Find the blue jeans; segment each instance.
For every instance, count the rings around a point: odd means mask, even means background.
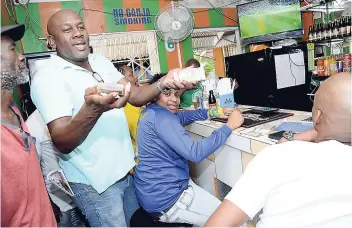
[[[64,212],[61,212],[60,221],[58,224],[58,227],[87,227],[88,225],[85,220],[85,219],[81,213],[78,208],[74,208]]]
[[[91,227],[124,227],[129,226],[131,217],[135,211],[139,208],[139,205],[135,193],[132,176],[128,175],[127,176],[115,183],[102,193],[100,194],[90,185],[78,183],[70,183],[72,189],[75,195],[73,201],[86,217]]]

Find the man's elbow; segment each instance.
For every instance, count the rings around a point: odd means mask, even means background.
[[[140,99],[136,98],[131,94],[129,99],[128,102],[129,103],[132,105],[136,107],[141,107],[146,104],[145,103],[145,102],[140,101]]]
[[[75,148],[71,148],[73,147],[64,142],[60,142],[59,140],[54,140],[53,138],[53,143],[58,150],[63,154],[67,154],[71,153],[74,149]]]
[[[192,162],[197,163],[202,162],[200,161],[204,160],[204,158],[197,156],[191,156],[188,160]]]

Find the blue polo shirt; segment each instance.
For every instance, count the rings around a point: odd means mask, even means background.
[[[137,144],[138,156],[139,163],[135,168],[134,182],[136,189],[136,195],[142,207],[149,213],[156,212],[160,212],[169,208],[174,204],[185,189],[187,189],[190,177],[189,174],[188,161],[198,162],[204,159],[216,151],[219,147],[223,145],[232,131],[226,124],[216,130],[208,137],[201,140],[195,140],[185,131],[184,126],[188,125],[195,121],[208,119],[208,110],[199,110],[179,112],[175,114],[162,107],[155,104],[151,104],[142,112],[139,120]]]

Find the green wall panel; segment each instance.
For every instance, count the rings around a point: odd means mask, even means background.
[[[39,37],[43,37],[42,29],[32,20],[34,19],[38,24],[42,25],[39,12],[38,4],[36,4],[32,3],[27,5],[28,12],[30,13],[32,18],[30,23],[31,29],[28,27],[26,27],[26,31],[23,38],[22,37],[22,42],[25,54],[26,53],[39,52],[46,51],[46,48],[45,41],[38,40]],[[26,21],[28,16],[25,11],[23,7],[19,6],[16,6],[16,14],[18,22],[20,23],[27,24],[25,23]]]
[[[113,9],[123,8],[123,4],[122,0],[102,0],[104,11],[109,13],[105,13],[105,17],[106,25],[107,32],[125,32],[126,30],[126,25],[124,25],[118,24],[120,25],[115,24],[115,21],[113,15]]]
[[[209,10],[210,26],[213,27],[223,27],[224,25],[224,16],[222,14],[215,10]],[[224,11],[221,9],[217,9],[222,12]]]

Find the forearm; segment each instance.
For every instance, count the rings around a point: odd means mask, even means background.
[[[182,126],[186,126],[196,121],[205,120],[209,119],[208,118],[208,110],[206,109],[200,109],[196,110],[189,110],[181,112],[176,113],[176,115],[180,120]]]
[[[74,150],[77,147],[85,140],[89,133],[92,129],[103,112],[96,109],[92,106],[87,106],[89,105],[84,104],[77,114],[68,123],[64,123],[56,126],[51,130],[51,136],[55,145],[62,153],[67,154]]]
[[[157,87],[157,83],[152,83],[154,84],[137,87],[133,86],[133,87],[131,90],[131,94],[129,99],[129,103],[137,107],[140,107],[150,102],[157,96],[161,93],[160,92]]]
[[[311,129],[310,129],[306,131],[294,134],[294,139],[297,140],[303,141],[314,142],[316,139],[317,135],[317,131],[313,128]]]
[[[193,162],[199,162],[203,160],[213,153],[224,144],[228,137],[232,132],[228,126],[224,125],[224,126],[216,130],[208,137],[201,140],[194,140],[190,137],[185,138],[174,143],[175,151],[182,155],[186,159]],[[170,135],[171,138],[174,135]]]
[[[191,150],[190,149],[191,155],[190,153],[191,158],[190,160],[194,162],[199,162],[203,160],[213,153],[218,149],[225,143],[232,131],[227,127],[229,126],[224,125],[223,127],[214,131],[211,135],[206,138],[195,143]],[[199,144],[198,146],[196,145]]]
[[[204,226],[205,227],[239,227],[245,223],[248,218],[248,217],[241,209],[231,202],[225,199],[222,203],[211,216],[208,220]]]

